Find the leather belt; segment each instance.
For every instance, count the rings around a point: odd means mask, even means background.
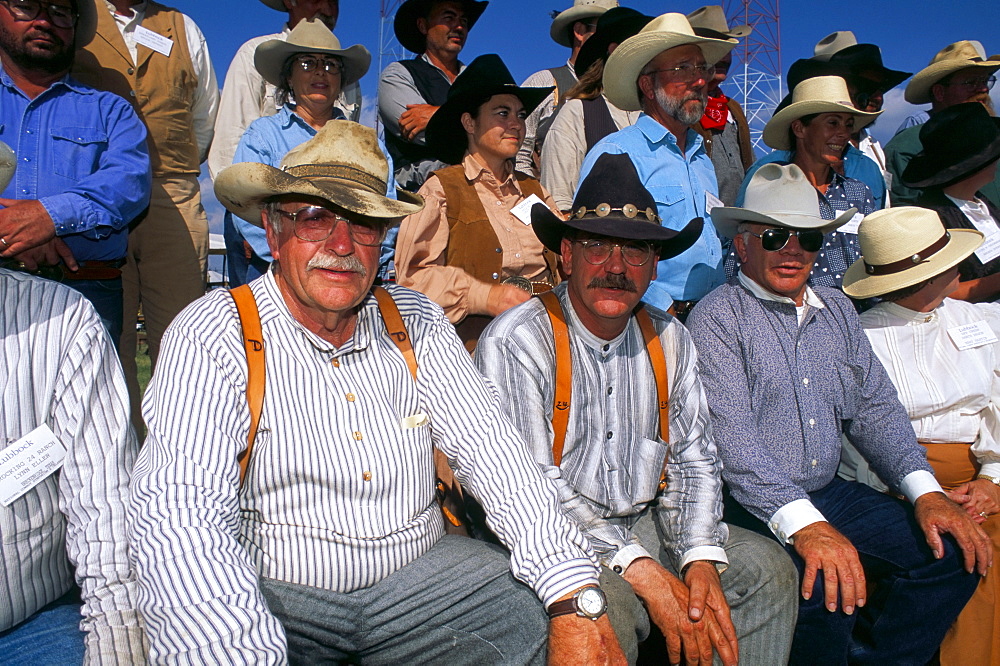
[[[121,269],[127,261],[123,258],[116,260],[100,260],[80,261],[78,271],[71,271],[62,264],[55,266],[41,266],[35,270],[27,270],[23,262],[11,260],[0,261],[0,267],[18,271],[57,281],[90,280],[104,280],[119,279],[122,274]]]

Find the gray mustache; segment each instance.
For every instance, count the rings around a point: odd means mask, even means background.
[[[361,277],[367,277],[367,269],[359,259],[354,255],[340,256],[323,253],[318,253],[309,260],[306,266],[307,270],[317,269],[338,270],[355,272],[361,275]]]

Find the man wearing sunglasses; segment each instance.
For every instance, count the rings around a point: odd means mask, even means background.
[[[839,290],[807,284],[823,235],[853,217],[853,208],[832,221],[821,218],[814,190],[798,166],[766,164],[755,173],[748,188],[745,208],[717,208],[711,213],[720,233],[732,237],[743,264],[737,278],[706,296],[687,321],[696,346],[727,488],[725,520],[773,537],[786,548],[801,575],[801,597],[790,663],[896,663],[927,663],[962,607],[992,560],[985,533],[940,490],[891,381],[873,353],[851,302]],[[848,438],[903,501],[837,477],[842,435]],[[915,255],[906,264],[922,261]]]

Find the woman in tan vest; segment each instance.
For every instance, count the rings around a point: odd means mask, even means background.
[[[498,55],[483,55],[473,61],[454,81],[445,104],[433,115],[426,132],[428,145],[450,166],[435,172],[418,191],[427,203],[422,211],[403,219],[397,243],[396,266],[398,283],[422,292],[443,307],[470,352],[483,329],[494,316],[527,300],[532,294],[551,289],[558,279],[556,256],[541,245],[530,226],[530,207],[537,201],[557,212],[554,202],[536,179],[515,172],[513,160],[524,137],[526,117],[553,88],[519,88]]]

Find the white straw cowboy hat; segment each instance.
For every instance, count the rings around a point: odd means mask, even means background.
[[[16,167],[16,155],[9,145],[0,140],[0,192],[6,189],[13,177]]]
[[[573,47],[569,34],[569,28],[576,22],[600,16],[609,9],[619,6],[618,0],[574,0],[573,6],[561,12],[555,16],[550,28],[550,37],[559,44],[566,47]]]
[[[288,34],[287,40],[273,39],[260,44],[256,49],[254,57],[254,65],[265,81],[275,85],[280,85],[281,71],[287,59],[297,54],[316,53],[340,57],[344,67],[341,79],[341,88],[361,79],[368,70],[371,60],[371,53],[363,45],[355,45],[343,50],[338,39],[323,22],[316,20],[302,20]]]
[[[986,56],[984,47],[979,41],[970,40],[956,42],[944,48],[934,56],[929,65],[915,74],[905,88],[904,99],[911,104],[927,104],[932,102],[931,88],[940,81],[954,72],[971,67],[981,68],[985,74],[1000,69],[1000,55]]]
[[[692,28],[698,36],[709,37],[717,39],[742,38],[750,35],[753,31],[749,25],[740,25],[730,29],[722,6],[716,5],[702,7],[688,14],[687,18]]]
[[[652,20],[637,34],[623,41],[607,59],[604,77],[604,93],[610,101],[622,110],[632,111],[641,110],[641,102],[638,96],[636,82],[640,72],[651,60],[664,51],[679,46],[691,44],[700,47],[707,64],[715,64],[739,43],[736,39],[716,39],[697,36],[685,15],[677,13],[666,13]]]
[[[818,229],[825,234],[835,230],[850,220],[858,210],[850,208],[831,221],[821,217],[817,191],[799,167],[793,164],[783,165],[769,163],[760,167],[751,178],[744,197],[744,207],[719,207],[712,209],[710,215],[718,233],[729,238],[735,237],[740,223],[746,222],[798,229]]]
[[[917,284],[938,275],[955,266],[969,256],[982,244],[984,237],[978,230],[962,229],[945,229],[938,214],[932,210],[918,207],[905,206],[876,211],[863,219],[859,228],[858,238],[862,257],[849,267],[843,278],[843,291],[853,298],[864,299],[882,295]]]
[[[418,212],[423,208],[423,197],[397,189],[398,200],[386,198],[388,163],[381,149],[374,129],[347,120],[334,120],[328,122],[313,138],[288,152],[282,161],[280,169],[256,162],[237,163],[223,170],[216,179],[214,189],[219,200],[229,211],[254,224],[261,226],[260,206],[267,200],[277,196],[294,194],[325,199],[337,207],[366,217],[390,220]]]
[[[814,55],[812,59],[822,61],[829,61],[832,56],[838,52],[848,47],[857,45],[858,42],[853,32],[849,31],[837,31],[828,35],[819,41],[814,48]]]
[[[849,113],[855,117],[855,131],[865,127],[873,122],[883,111],[867,112],[858,110],[851,101],[845,80],[838,76],[819,76],[803,80],[795,86],[790,97],[790,103],[777,111],[766,124],[762,136],[763,140],[768,146],[777,150],[790,150],[794,148],[789,136],[789,129],[793,121],[808,115],[823,113]]]

